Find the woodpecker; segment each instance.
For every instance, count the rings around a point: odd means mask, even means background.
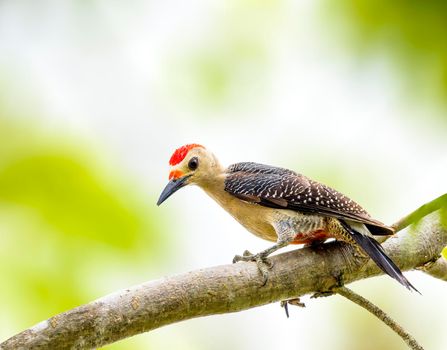
[[[346,242],[354,246],[364,256],[368,256],[387,274],[410,290],[418,291],[405,277],[395,263],[388,257],[380,244],[373,236],[386,236],[395,234],[393,229],[374,219],[359,205],[346,196],[327,186],[288,169],[249,162],[236,163],[225,168],[221,165],[215,155],[203,146],[198,144],[187,144],[175,150],[169,161],[170,166],[169,181],[160,196],[157,205],[162,203],[175,192],[186,185],[197,185],[201,188],[250,232],[261,238],[276,243],[270,247],[256,254],[245,252],[243,256],[236,255],[233,261],[255,261],[267,283],[269,263],[267,257],[277,250],[290,244],[306,244],[321,243],[330,238]]]

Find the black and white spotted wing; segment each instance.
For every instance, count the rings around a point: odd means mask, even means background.
[[[363,223],[369,228],[372,234],[379,235],[388,235],[394,233],[391,229],[380,222],[372,219],[362,207],[347,197],[331,188],[290,170],[251,162],[232,164],[227,170],[227,176],[225,182],[225,191],[245,201],[269,207],[295,210],[305,213],[314,213],[343,219],[347,219]]]

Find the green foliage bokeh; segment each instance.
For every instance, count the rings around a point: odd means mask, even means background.
[[[0,118],[0,229],[2,240],[0,248],[0,272],[5,282],[0,290],[0,299],[10,301],[3,305],[0,320],[2,338],[22,328],[26,328],[42,320],[134,283],[141,282],[144,278],[141,271],[150,270],[163,245],[163,240],[149,205],[137,195],[137,190],[121,182],[115,174],[108,175],[86,151],[74,146],[68,146],[60,139],[41,135],[38,127],[26,126],[12,118]],[[135,271],[135,276],[129,276],[129,271]]]
[[[401,74],[403,90],[417,100],[447,106],[447,40],[447,2],[440,0],[424,1],[345,0],[340,2],[327,2],[330,4],[328,16],[331,20],[337,19],[338,24],[342,27],[343,38],[351,43],[363,57],[374,57],[382,54],[394,61],[394,66]]]

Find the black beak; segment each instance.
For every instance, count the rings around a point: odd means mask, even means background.
[[[186,180],[192,175],[187,175],[180,178],[171,180],[168,183],[162,192],[157,202],[157,207],[161,204],[174,193],[178,190],[186,185],[187,185]]]

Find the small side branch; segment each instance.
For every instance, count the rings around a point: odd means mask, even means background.
[[[447,193],[423,205],[408,215],[404,217],[391,226],[397,232],[409,226],[410,225],[419,221],[424,217],[431,213],[440,209],[447,209]]]
[[[363,297],[354,292],[348,288],[344,287],[340,287],[333,290],[337,293],[365,309],[374,315],[388,326],[403,339],[410,349],[417,350],[423,350],[423,347],[417,343],[417,341],[396,322],[391,318],[382,310],[378,307]]]

